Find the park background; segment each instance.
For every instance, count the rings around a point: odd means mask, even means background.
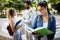
[[[11,38],[7,32],[6,28],[7,26],[6,27],[8,20],[7,22],[6,14],[7,16],[6,11],[6,10],[10,8],[15,8],[15,9],[17,13],[18,19],[20,16],[20,19],[23,15],[23,13],[22,13],[25,9],[24,5],[24,1],[27,1],[25,0],[0,0],[0,40],[9,40],[10,39],[11,40]],[[60,0],[28,0],[32,2],[32,3],[33,10],[34,8],[37,12],[37,4],[42,1],[47,1],[49,9],[53,14],[56,18],[56,23],[57,21],[56,25],[57,29],[56,27],[57,31],[55,36],[55,40],[60,40]]]

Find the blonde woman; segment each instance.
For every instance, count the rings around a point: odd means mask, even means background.
[[[14,9],[12,8],[7,11],[7,15],[9,22],[11,28],[14,33],[13,36],[12,40],[22,40],[21,35],[21,30],[19,28],[17,31],[15,25],[16,23],[14,20],[15,15],[16,17],[16,13]]]

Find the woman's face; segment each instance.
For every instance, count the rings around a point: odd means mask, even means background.
[[[47,8],[39,6],[38,7],[38,11],[40,11],[42,15],[45,15],[46,11],[47,13]]]
[[[16,12],[15,13],[14,11],[13,16],[16,16]]]

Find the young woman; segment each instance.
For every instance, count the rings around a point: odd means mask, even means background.
[[[47,3],[46,1],[43,1],[38,4],[38,9],[40,13],[41,11],[41,14],[36,16],[36,17],[33,23],[33,29],[39,28],[40,27],[44,27],[54,32],[53,34],[47,35],[47,39],[49,40],[53,40],[54,38],[54,36],[56,32],[56,21],[54,16],[50,14]],[[35,36],[35,40],[40,40],[41,38],[41,36],[35,35],[33,36]]]
[[[19,28],[17,31],[15,25],[16,23],[14,18],[16,14],[15,10],[12,8],[8,10],[7,15],[9,22],[10,25],[13,32],[14,32],[13,37],[13,39],[11,40],[22,40],[21,36],[21,32]]]

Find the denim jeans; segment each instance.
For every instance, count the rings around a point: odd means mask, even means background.
[[[12,40],[22,40],[21,34],[22,36],[21,30],[18,30],[15,32],[14,33]]]

